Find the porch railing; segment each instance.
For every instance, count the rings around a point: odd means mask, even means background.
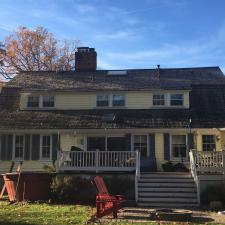
[[[136,167],[137,160],[136,159],[137,155],[136,152],[128,151],[59,151],[58,154],[58,165],[57,167],[58,171],[96,171],[94,172],[103,171],[135,171]]]
[[[225,171],[225,152],[224,150],[220,151],[209,151],[199,152],[195,150],[190,151],[193,153],[194,161],[196,169],[197,172],[204,173],[214,173],[212,172],[220,173],[224,173]]]

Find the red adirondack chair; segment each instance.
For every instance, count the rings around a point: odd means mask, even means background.
[[[117,214],[120,209],[122,209],[122,195],[110,195],[104,182],[103,178],[99,176],[95,176],[93,180],[98,191],[98,193],[96,196],[96,206],[97,210],[96,217],[99,218],[100,218],[106,215],[113,214],[113,218],[117,218]]]

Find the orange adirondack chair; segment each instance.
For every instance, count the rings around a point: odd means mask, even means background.
[[[96,217],[99,218],[100,218],[106,215],[113,214],[113,218],[117,218],[117,214],[120,209],[122,209],[122,195],[118,195],[114,196],[115,195],[110,195],[104,181],[102,177],[98,176],[97,176],[95,177],[94,177],[93,181],[98,191],[98,193],[96,196],[96,206],[97,210]]]

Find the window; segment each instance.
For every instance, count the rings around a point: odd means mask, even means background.
[[[42,103],[43,107],[54,107],[54,96],[43,96],[42,102],[43,104]]]
[[[124,95],[113,95],[113,99],[112,106],[125,106],[125,100]]]
[[[153,105],[156,106],[161,106],[165,105],[165,98],[164,94],[157,94],[153,95]]]
[[[24,136],[22,135],[16,135],[15,138],[15,159],[23,159],[24,149]]]
[[[41,143],[41,158],[44,159],[50,159],[51,157],[51,136],[47,135],[46,136],[42,136]]]
[[[187,154],[186,139],[186,135],[172,135],[172,157],[175,158],[186,158]]]
[[[145,135],[134,135],[133,142],[133,147],[134,151],[140,151],[141,156],[143,157],[147,157],[147,136]]]
[[[97,101],[96,106],[99,107],[108,107],[109,105],[109,96],[107,95],[98,95],[97,97]]]
[[[173,106],[182,106],[183,104],[183,94],[171,94],[170,97],[170,105]]]
[[[202,147],[203,151],[212,151],[216,149],[215,136],[216,135],[202,135]]]
[[[39,96],[28,96],[27,103],[27,107],[39,107]]]

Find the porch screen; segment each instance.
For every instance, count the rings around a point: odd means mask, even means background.
[[[95,150],[104,151],[105,149],[105,137],[88,137],[87,140],[87,150],[90,151],[97,151]]]
[[[141,156],[143,157],[147,157],[147,135],[134,135],[133,146],[134,151],[138,151],[136,150],[140,151]]]
[[[110,151],[126,151],[126,142],[125,137],[108,137],[107,140],[107,150]]]
[[[177,158],[186,158],[186,148],[187,150],[186,143],[186,135],[173,135],[172,138],[172,157]]]

